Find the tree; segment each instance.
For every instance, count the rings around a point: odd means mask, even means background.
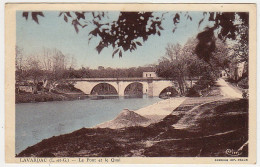
[[[201,83],[203,83],[200,88],[204,87],[205,89],[208,85],[212,85],[213,80],[218,76],[220,70],[224,70],[229,67],[230,59],[230,49],[226,43],[222,40],[217,40],[215,45],[216,49],[211,54],[212,57],[207,62],[199,58],[196,54],[196,48],[198,41],[196,38],[191,38],[185,43],[184,47],[179,44],[169,44],[166,48],[166,53],[164,57],[159,61],[159,65],[157,67],[157,74],[161,77],[172,78],[178,81],[180,92],[184,95],[185,91],[189,86],[186,85],[186,81],[188,78],[191,82],[191,86],[193,85],[192,80],[195,78],[201,78]],[[207,79],[205,78],[210,77]]]
[[[194,85],[193,84],[192,82],[194,78],[199,78],[205,70],[208,70],[209,66],[205,62],[198,58],[196,54],[195,53],[195,49],[198,42],[199,41],[195,39],[197,38],[190,38],[183,47],[182,50],[183,50],[183,54],[185,57],[186,65],[185,74],[191,82],[190,85]]]
[[[161,77],[172,78],[177,81],[179,85],[180,93],[183,95],[185,91],[185,83],[186,85],[185,79],[185,75],[187,62],[184,57],[182,47],[181,45],[177,43],[178,44],[168,44],[167,48],[166,46],[166,51],[165,55],[159,64],[157,68],[157,74]]]
[[[230,63],[232,62],[231,53],[231,49],[225,41],[221,40],[217,39],[219,40],[216,40],[216,46],[217,46],[215,50],[212,54],[210,63],[212,68],[216,71],[225,70],[227,74],[230,72],[226,70],[230,67]]]
[[[24,76],[24,80],[26,77],[29,81],[31,79],[33,82],[33,92],[31,93],[36,93],[38,90],[38,84],[39,82],[42,78],[44,74],[41,67],[40,60],[39,61],[38,56],[32,55],[28,57],[27,56],[26,63],[26,67]]]
[[[16,46],[15,50],[16,56],[15,60],[16,70],[22,70],[24,66],[23,61],[24,61],[23,58],[24,54],[23,53],[23,49],[18,46]]]
[[[42,55],[41,53],[42,63],[43,69],[47,71],[51,71],[53,67],[52,56],[53,58],[52,51],[52,50],[48,48],[43,48]]]
[[[77,61],[74,56],[71,56],[69,69],[75,69],[77,66]]]
[[[22,75],[24,67],[24,56],[23,49],[18,46],[15,47],[15,52],[16,56],[15,59],[16,75],[16,80],[20,80],[22,77]]]

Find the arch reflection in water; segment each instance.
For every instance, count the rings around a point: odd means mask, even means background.
[[[143,84],[138,82],[135,82],[130,84],[125,88],[124,93],[125,98],[142,98],[143,96]]]

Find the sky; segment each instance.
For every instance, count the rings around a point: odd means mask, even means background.
[[[158,63],[158,59],[165,55],[165,48],[169,42],[173,44],[179,43],[183,45],[189,38],[194,37],[206,27],[212,23],[205,21],[198,27],[198,23],[203,17],[203,12],[189,12],[189,14],[192,18],[192,21],[188,20],[182,16],[175,32],[172,32],[173,26],[172,16],[177,12],[169,12],[162,23],[163,31],[161,31],[161,36],[155,35],[151,35],[146,42],[143,43],[143,46],[138,46],[136,51],[129,52],[131,51],[123,52],[123,57],[119,58],[117,54],[113,59],[112,56],[113,51],[112,47],[104,48],[99,55],[95,48],[98,44],[99,38],[96,38],[88,42],[88,34],[94,27],[88,26],[80,30],[78,34],[76,33],[74,28],[70,23],[66,23],[63,18],[58,16],[60,12],[58,11],[43,11],[45,17],[38,16],[39,24],[33,21],[30,16],[27,21],[22,15],[22,11],[17,11],[16,16],[16,45],[24,50],[24,55],[26,56],[39,54],[45,48],[56,48],[62,51],[65,55],[72,56],[76,59],[77,68],[83,67],[88,67],[93,69],[99,66],[115,68],[123,68],[145,66],[151,64]],[[118,17],[118,11],[110,11],[108,14],[112,20]]]

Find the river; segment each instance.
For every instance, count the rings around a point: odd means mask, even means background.
[[[15,150],[16,154],[20,153],[21,151],[25,149],[29,146],[36,144],[44,139],[63,134],[69,133],[79,129],[83,127],[92,127],[103,122],[114,119],[125,107],[131,110],[136,110],[147,106],[162,100],[157,97],[149,98],[145,96],[142,98],[127,98],[129,99],[120,98],[96,100],[84,99],[86,100],[64,101],[47,102],[35,103],[26,103],[16,104],[16,111],[15,146]]]

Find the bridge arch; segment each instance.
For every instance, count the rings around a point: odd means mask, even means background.
[[[159,93],[159,97],[161,98],[168,97],[174,97],[178,95],[179,94],[175,87],[173,86],[169,86],[165,88]]]
[[[143,97],[144,91],[144,84],[140,82],[132,82],[125,86],[124,91],[124,96],[130,96],[139,97]]]
[[[162,91],[168,87],[172,87],[177,91],[178,91],[178,87],[175,82],[167,80],[161,80],[163,81],[158,81],[154,83],[153,84],[153,96],[159,96]]]
[[[103,82],[100,83],[98,83],[91,88],[90,94],[93,95],[118,95],[118,91],[116,87],[114,87],[116,86],[109,83]]]

